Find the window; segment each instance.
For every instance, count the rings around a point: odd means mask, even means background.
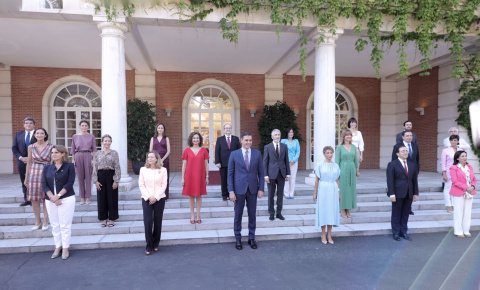
[[[217,138],[223,135],[223,127],[225,123],[232,123],[234,112],[234,106],[231,98],[227,91],[220,87],[213,85],[208,85],[202,87],[194,92],[190,99],[188,106],[188,112],[189,132],[200,132],[203,138],[203,146],[209,151],[210,159],[210,170],[218,170],[214,163],[215,147]]]
[[[101,108],[102,102],[100,94],[89,86],[81,83],[68,83],[59,88],[53,99],[52,109],[53,111],[54,123],[52,143],[65,146],[70,152],[73,135],[80,132],[78,123],[82,120],[87,120],[90,124],[90,133],[95,136],[97,149],[101,149]]]
[[[63,7],[63,0],[45,0],[44,3],[44,7],[47,9],[62,9]]]

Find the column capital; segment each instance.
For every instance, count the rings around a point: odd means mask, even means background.
[[[334,34],[328,31],[332,29],[328,27],[323,27],[317,26],[315,30],[311,33],[310,37],[315,43],[316,49],[317,49],[322,46],[331,46],[335,47],[335,42],[338,38],[344,32],[343,29],[335,29],[335,34]],[[321,43],[320,41],[321,39],[325,40]]]
[[[102,37],[108,36],[113,37],[117,37],[125,40],[124,33],[128,32],[128,28],[125,17],[117,17],[114,22],[108,21],[107,15],[93,15],[93,20],[97,25],[98,28],[102,31],[101,36]]]

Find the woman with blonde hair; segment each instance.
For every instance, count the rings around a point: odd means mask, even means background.
[[[44,167],[42,178],[42,189],[45,194],[46,205],[54,239],[55,246],[55,250],[51,257],[53,260],[61,255],[64,260],[69,257],[69,249],[71,233],[71,229],[75,208],[75,192],[73,188],[75,180],[75,168],[73,164],[69,162],[67,149],[63,146],[59,145],[53,145],[50,152],[52,164]]]
[[[359,169],[359,163],[358,163],[356,147],[352,143],[352,131],[348,129],[342,132],[341,137],[341,143],[337,146],[335,154],[335,161],[338,165],[341,171],[339,179],[339,187],[342,194],[342,199],[340,203],[341,215],[344,218],[351,218],[350,210],[356,208],[356,177],[360,176]]]
[[[163,167],[160,155],[155,151],[151,151],[147,153],[145,166],[140,169],[139,180],[138,182],[141,193],[146,243],[146,248],[145,255],[151,255],[152,251],[157,252],[159,251],[159,245],[161,237],[162,224],[163,214],[165,206],[165,192],[167,185],[167,170]]]

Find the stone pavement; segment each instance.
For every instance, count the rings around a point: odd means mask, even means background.
[[[162,246],[188,244],[221,243],[233,242],[233,203],[229,201],[221,201],[220,185],[208,185],[208,195],[203,198],[202,213],[202,224],[191,225],[189,221],[189,211],[188,198],[181,196],[180,173],[173,172],[171,176],[171,198],[166,204],[162,233]],[[97,216],[96,196],[92,196],[92,205],[76,205],[72,229],[72,249],[87,249],[133,247],[140,247],[144,245],[143,219],[139,189],[135,188],[128,192],[119,194],[119,217],[114,228],[101,228]],[[18,175],[1,175],[0,180],[0,253],[51,251],[52,239],[50,231],[30,231],[35,221],[31,207],[18,207],[22,199]],[[390,225],[391,203],[386,195],[385,170],[361,170],[361,175],[358,179],[357,209],[352,210],[352,218],[341,219],[341,225],[333,230],[334,237],[350,236],[383,235],[391,234]],[[320,237],[320,232],[314,227],[315,205],[312,199],[313,187],[304,183],[304,177],[309,175],[311,171],[300,171],[297,178],[296,197],[292,200],[284,200],[284,208],[282,212],[286,220],[268,221],[267,198],[259,199],[257,210],[257,224],[256,239],[260,241],[284,239],[299,239]],[[446,212],[443,203],[443,193],[439,192],[441,188],[440,175],[436,173],[421,172],[420,177],[420,200],[413,205],[413,209],[416,214],[410,218],[409,233],[447,232],[452,228],[452,215]],[[474,199],[474,208],[472,212],[472,230],[480,230],[480,198]],[[243,229],[242,234],[245,238],[247,231],[247,219],[245,218],[242,225]]]
[[[204,289],[386,289],[479,289],[480,277],[478,270],[480,266],[480,240],[478,230],[472,239],[459,239],[448,233],[415,234],[412,241],[394,241],[390,236],[336,237],[334,245],[322,245],[320,239],[284,240],[258,242],[258,250],[252,250],[245,242],[243,251],[236,250],[233,243],[162,247],[159,252],[146,257],[142,248],[104,249],[78,251],[72,250],[68,260],[50,259],[51,252],[0,255],[0,289],[47,289],[51,290],[78,289]]]

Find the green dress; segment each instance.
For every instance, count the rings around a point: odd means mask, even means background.
[[[335,162],[339,165],[341,173],[339,178],[340,192],[342,199],[340,203],[340,209],[348,209],[348,210],[356,208],[356,169],[359,167],[355,145],[352,144],[350,152],[342,145],[338,145],[336,149],[335,156]]]

